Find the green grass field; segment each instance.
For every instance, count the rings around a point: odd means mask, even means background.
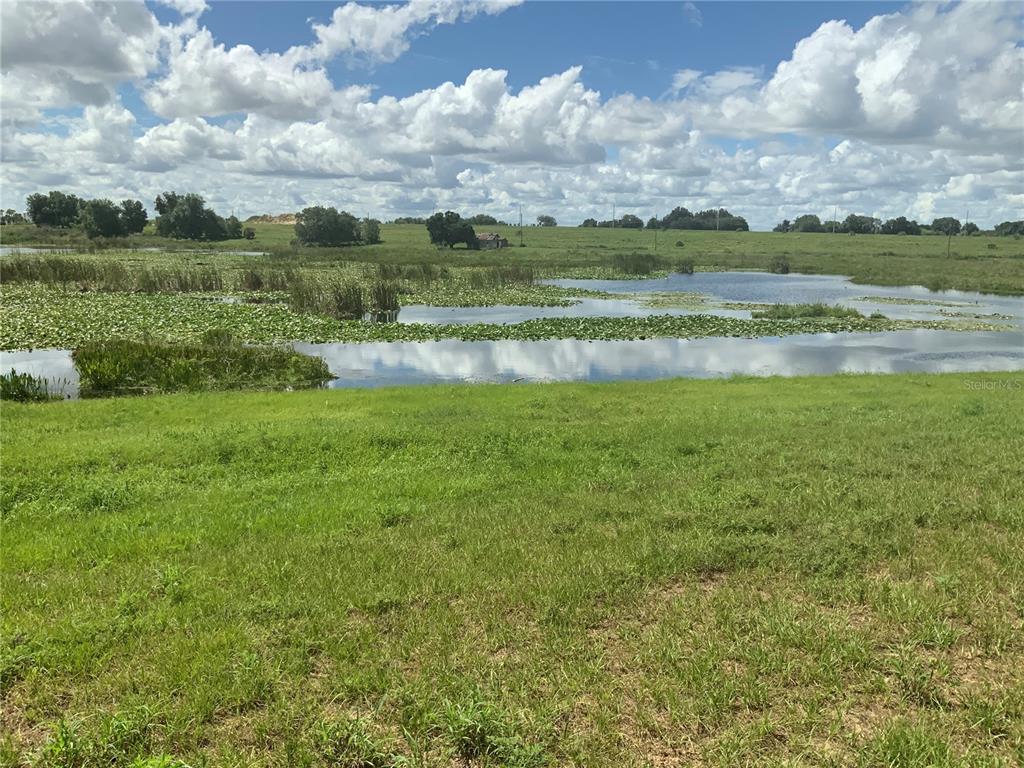
[[[216,250],[280,250],[280,256],[293,262],[319,263],[343,260],[395,263],[429,262],[454,266],[477,266],[511,262],[526,264],[546,272],[546,276],[605,276],[616,253],[655,253],[670,265],[684,258],[692,259],[699,269],[766,269],[772,257],[782,255],[790,261],[792,272],[847,275],[860,283],[886,285],[920,284],[937,289],[951,288],[1006,294],[1024,294],[1024,240],[1004,237],[953,237],[948,257],[946,237],[881,235],[861,236],[799,233],[660,231],[566,227],[546,228],[526,227],[523,238],[526,247],[497,251],[439,250],[430,244],[425,228],[419,225],[383,225],[382,244],[338,249],[293,249],[288,245],[295,235],[291,225],[255,223],[256,239],[204,244],[200,247]],[[52,232],[40,232],[30,226],[6,226],[0,233],[6,244],[33,243],[41,239],[60,244]],[[196,248],[196,244],[144,235],[133,238],[133,245],[143,247]],[[515,246],[520,242],[515,228],[477,227],[501,232]],[[157,258],[157,254],[135,254],[148,260]]]
[[[3,407],[2,707],[3,765],[113,766],[163,754],[196,766],[670,766],[1014,766],[1024,761],[1024,473],[1024,386],[1019,373],[436,388],[265,394],[212,394]],[[134,765],[173,765],[171,758]]]

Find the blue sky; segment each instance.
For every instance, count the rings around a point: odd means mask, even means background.
[[[725,205],[762,230],[800,214],[841,212],[925,220],[970,209],[982,225],[1022,216],[1024,205],[1024,20],[1011,3],[554,2],[509,0],[417,0],[409,4],[187,0],[5,0],[0,3],[3,61],[1,203],[14,208],[29,193],[57,185],[81,195],[150,200],[167,189],[198,191],[217,206],[247,214],[287,212],[308,204],[327,204],[387,217],[446,209],[511,217],[522,203],[529,218],[547,212],[568,223],[606,215],[611,206],[646,218],[682,205],[694,209]]]
[[[686,68],[712,71],[730,67],[750,67],[769,70],[792,53],[795,42],[811,34],[824,21],[842,18],[858,28],[873,16],[898,10],[904,3],[851,2],[839,3],[795,2],[717,2],[692,4],[699,14],[699,25],[682,2],[549,2],[529,2],[494,16],[478,16],[469,24],[442,25],[414,39],[410,50],[396,62],[367,66],[335,60],[326,67],[336,85],[374,83],[382,94],[402,97],[445,81],[461,82],[474,68],[507,69],[511,86],[516,89],[535,83],[542,77],[578,64],[584,66],[583,83],[607,96],[628,92],[657,99],[671,87],[673,72]],[[201,21],[226,45],[248,44],[258,51],[285,52],[290,46],[307,44],[311,37],[309,20],[326,24],[337,2],[219,2],[213,0]],[[153,2],[156,16],[171,19],[174,12]]]

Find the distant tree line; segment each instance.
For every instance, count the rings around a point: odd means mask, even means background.
[[[294,228],[297,242],[302,245],[313,246],[339,246],[359,244],[375,244],[380,242],[380,222],[371,218],[365,218],[361,221],[347,211],[338,211],[335,207],[313,206],[304,209],[296,215],[296,222]]]
[[[1024,235],[1024,220],[1016,221],[1005,221],[1001,223],[994,228],[994,234],[998,236],[1019,236]]]
[[[616,219],[606,220],[599,221],[593,218],[588,218],[583,221],[580,226],[588,228],[612,228],[639,229],[643,228],[643,223],[640,218],[632,214],[626,214],[621,217]]]
[[[959,235],[972,235],[981,232],[980,228],[973,222],[962,223],[954,217],[942,217],[934,219],[929,226],[902,216],[886,220],[862,215],[851,214],[842,221],[827,220],[823,222],[816,215],[803,215],[792,221],[784,220],[773,228],[773,232],[805,232],[857,234],[897,234],[910,235],[935,234],[948,236]],[[1003,222],[994,229],[992,234],[1001,235],[1018,234],[1024,230],[1024,222]]]
[[[28,196],[26,200],[27,220],[39,227],[71,228],[80,227],[89,238],[104,237],[120,237],[141,232],[147,224],[147,213],[141,201],[126,199],[117,204],[108,199],[87,200],[74,195],[54,190],[46,194],[36,193]],[[17,223],[16,212],[8,211],[4,213],[6,223]]]
[[[646,229],[749,231],[749,225],[742,216],[734,215],[725,208],[711,209],[693,212],[684,207],[679,206],[661,218],[651,217],[646,224],[636,215],[626,214],[617,219],[601,221],[591,218],[585,219],[581,225],[583,227],[608,227],[634,229],[648,228]]]

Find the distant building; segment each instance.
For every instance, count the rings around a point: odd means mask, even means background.
[[[493,249],[506,248],[509,244],[508,240],[495,233],[479,233],[477,238],[480,249]]]

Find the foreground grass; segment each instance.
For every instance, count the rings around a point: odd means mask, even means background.
[[[1024,757],[1024,513],[1023,509],[1024,393],[1019,374],[662,382],[649,384],[498,386],[261,394],[212,394],[4,407],[2,728],[7,760],[59,765],[125,765],[136,756],[172,755],[194,765],[547,765],[716,765],[1011,766]]]

